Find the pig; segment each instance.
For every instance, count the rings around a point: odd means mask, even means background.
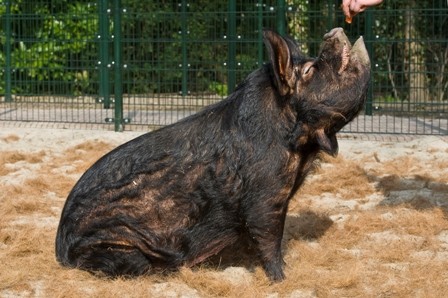
[[[336,155],[338,151],[337,132],[357,116],[364,104],[370,77],[370,60],[361,36],[352,46],[341,28],[336,28],[325,34],[317,58],[310,58],[303,54],[294,40],[267,29],[263,31],[263,39],[268,52],[269,62],[253,72],[225,99],[173,124],[142,135],[116,148],[101,158],[83,174],[69,194],[62,212],[57,232],[55,249],[57,261],[63,265],[113,277],[122,276],[130,277],[176,270],[182,266],[190,267],[200,263],[232,244],[246,241],[255,249],[256,255],[266,274],[273,282],[285,279],[281,246],[288,204],[297,192],[321,153]]]

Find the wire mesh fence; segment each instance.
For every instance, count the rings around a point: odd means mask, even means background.
[[[345,24],[339,1],[278,0],[274,1],[150,1],[120,0],[74,1],[54,0],[22,1],[0,0],[1,23],[0,32],[1,49],[0,58],[0,121],[15,121],[88,124],[93,126],[108,123],[116,130],[129,129],[148,129],[169,124],[196,112],[205,106],[221,100],[246,76],[266,60],[261,34],[263,28],[267,27],[292,36],[298,41],[302,50],[310,56],[316,56],[324,33],[335,27],[343,27],[351,40],[363,34],[372,60],[372,80],[363,114],[343,130],[349,132],[447,135],[448,130],[448,8],[445,0],[407,2],[390,0],[355,17],[352,24]]]

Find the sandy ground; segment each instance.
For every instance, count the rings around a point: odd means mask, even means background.
[[[292,201],[285,228],[284,246],[286,282],[271,284],[257,264],[237,261],[226,264],[208,264],[165,276],[152,276],[128,280],[99,278],[79,270],[62,268],[54,259],[54,238],[61,210],[68,192],[83,172],[102,155],[116,146],[143,133],[141,132],[118,132],[96,131],[2,127],[0,131],[0,265],[0,297],[283,297],[441,297],[448,292],[448,138],[431,136],[407,137],[391,136],[341,135],[339,158],[325,157],[319,167]]]

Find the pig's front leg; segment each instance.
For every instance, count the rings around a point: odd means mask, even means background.
[[[285,277],[283,270],[284,261],[283,260],[281,250],[281,243],[282,237],[276,237],[279,239],[274,239],[260,245],[260,251],[264,269],[266,273],[270,280],[277,282],[282,281]],[[270,247],[266,248],[265,245],[268,246],[273,245]]]
[[[287,207],[287,203],[276,203],[278,204],[269,205],[263,204],[260,206],[253,208],[251,213],[248,217],[246,222],[249,234],[255,244],[262,262],[264,270],[270,279],[277,282],[283,280],[285,277],[283,270],[284,261],[283,261],[281,248],[284,226]]]

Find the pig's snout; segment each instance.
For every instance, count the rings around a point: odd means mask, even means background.
[[[351,44],[348,38],[344,32],[342,28],[338,27],[333,29],[329,32],[324,35],[323,39],[326,41],[333,39],[337,40],[338,43],[342,45],[341,48],[342,54],[341,52],[342,63],[339,73],[341,73],[345,70],[348,65],[350,61],[357,60],[362,66],[370,67],[370,61],[369,56],[362,37],[359,37],[356,41],[353,46]]]
[[[324,40],[327,40],[334,37],[339,33],[341,33],[345,35],[343,32],[343,29],[340,27],[336,27],[338,28],[333,28],[330,32],[326,33],[323,37]]]

